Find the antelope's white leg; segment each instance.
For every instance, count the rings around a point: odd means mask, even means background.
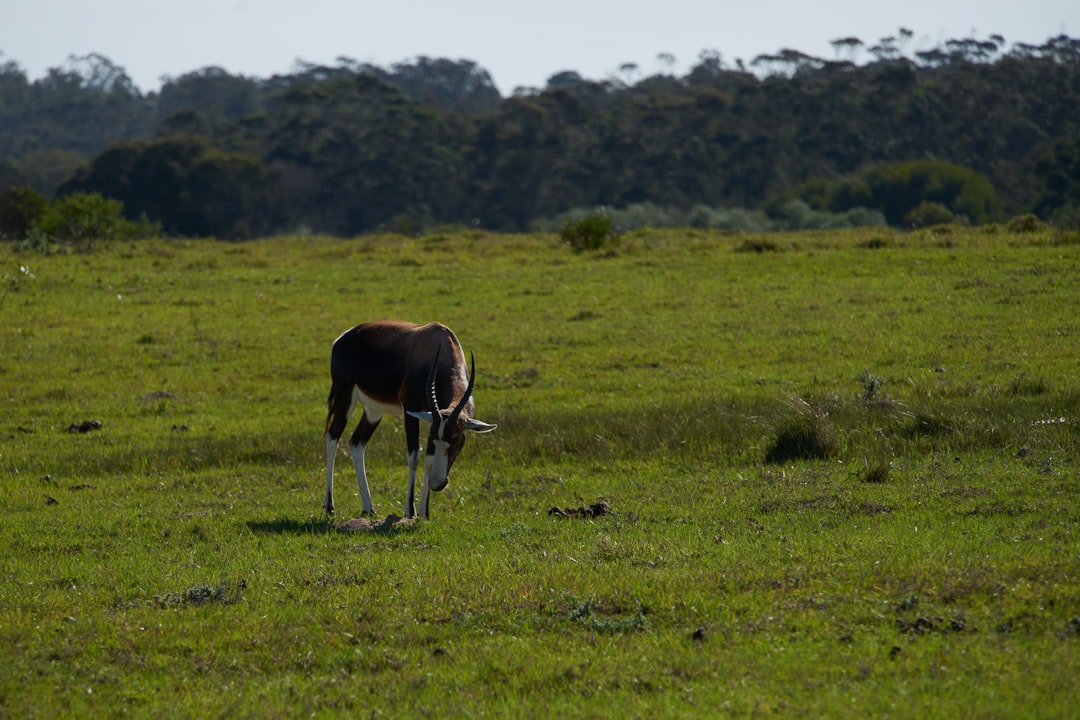
[[[335,460],[338,447],[338,441],[333,439],[327,433],[326,438],[326,485],[324,497],[324,510],[331,515],[334,511],[333,496],[333,476]]]
[[[408,467],[409,471],[408,488],[408,492],[405,511],[407,518],[413,518],[415,514],[414,505],[416,474],[419,462],[419,450],[408,452]]]
[[[429,493],[430,489],[427,473],[425,472],[422,484],[421,494],[419,508],[419,517],[425,520],[429,519],[428,508]]]
[[[359,491],[362,503],[362,513],[370,515],[375,515],[366,477],[365,458],[365,454],[366,444],[362,443],[351,447],[351,452],[353,463],[357,477]]]

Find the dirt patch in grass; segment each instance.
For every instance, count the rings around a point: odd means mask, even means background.
[[[365,532],[388,533],[399,531],[410,527],[414,524],[414,519],[400,517],[392,514],[382,519],[366,517],[353,518],[335,523],[335,528],[342,531],[353,532]]]

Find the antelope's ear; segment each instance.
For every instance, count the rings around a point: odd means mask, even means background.
[[[433,418],[432,413],[427,411],[407,411],[408,415],[417,419],[429,422],[431,422]]]
[[[465,427],[466,430],[482,434],[483,433],[491,432],[497,428],[497,424],[490,424],[474,419],[470,418],[466,420]]]

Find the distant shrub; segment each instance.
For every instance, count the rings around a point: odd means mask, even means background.
[[[925,201],[904,215],[903,221],[905,228],[912,229],[956,223],[957,218],[950,210],[940,203]]]
[[[859,206],[843,209],[835,212],[829,209],[820,197],[813,195],[821,188],[820,183],[811,183],[804,188],[808,196],[774,198],[767,206],[767,211],[773,225],[778,229],[794,231],[862,227],[878,227],[887,225],[884,214],[880,210]]]
[[[51,240],[71,245],[77,250],[83,252],[92,250],[97,242],[105,241],[137,239],[154,235],[158,230],[157,225],[146,221],[132,221],[124,217],[122,202],[106,198],[97,193],[76,192],[64,196],[51,203],[36,224],[36,229]]]
[[[566,221],[561,232],[561,238],[576,251],[596,250],[614,243],[618,239],[612,218],[607,213],[594,213],[576,221],[570,220]]]
[[[800,199],[792,199],[781,204],[775,211],[775,217],[779,225],[788,230],[819,229],[829,227],[829,215],[824,212],[812,210],[808,204]]]
[[[645,228],[692,228],[704,230],[735,231],[762,233],[777,230],[792,230],[878,226],[886,225],[884,215],[878,210],[859,207],[836,213],[813,209],[804,201],[796,199],[779,202],[769,210],[752,210],[740,207],[714,207],[703,204],[694,205],[690,210],[657,205],[649,202],[632,204],[624,208],[576,208],[551,217],[539,218],[530,223],[531,229],[538,232],[565,232],[568,225],[573,229],[597,215],[604,215],[611,219],[615,235]]]
[[[764,232],[772,229],[772,223],[764,213],[736,207],[710,207],[706,205],[700,204],[693,207],[688,214],[686,224],[690,227],[701,229],[728,230],[751,232]]]
[[[644,228],[687,228],[722,230],[739,230],[749,232],[765,232],[773,229],[772,223],[763,211],[734,207],[711,207],[701,204],[688,211],[679,208],[667,207],[647,202],[633,204],[621,209],[614,209],[606,207],[575,208],[553,216],[535,219],[530,224],[531,230],[539,232],[562,232],[568,223],[577,224],[589,217],[598,214],[606,215],[611,219],[616,235]]]
[[[1009,232],[1017,234],[1041,232],[1048,229],[1048,225],[1033,214],[1030,213],[1012,217],[1007,223],[1006,228]]]
[[[412,217],[406,214],[397,214],[384,224],[382,229],[388,233],[401,235],[407,237],[412,237],[418,234],[418,228]]]
[[[850,227],[884,227],[888,225],[884,213],[880,210],[864,207],[855,207],[846,211],[843,215],[847,220]]]
[[[631,204],[625,208],[604,211],[611,219],[614,226],[618,232],[627,232],[648,227],[655,228],[666,228],[682,226],[686,226],[685,215],[677,209],[663,207],[650,202]]]

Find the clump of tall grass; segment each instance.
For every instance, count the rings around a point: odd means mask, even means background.
[[[892,465],[888,460],[881,458],[872,460],[864,458],[863,466],[859,475],[859,479],[863,482],[873,484],[885,483],[889,480],[892,469]]]
[[[780,464],[796,460],[830,459],[837,456],[840,448],[837,432],[827,412],[821,409],[811,408],[805,401],[797,400],[791,403],[795,410],[794,416],[784,419],[777,428],[773,439],[764,457],[767,463]]]

